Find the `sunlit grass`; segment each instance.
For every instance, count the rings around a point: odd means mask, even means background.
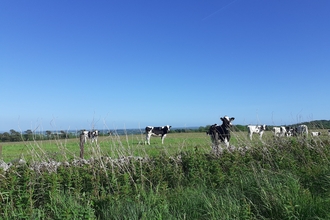
[[[149,156],[156,156],[162,153],[170,155],[176,154],[185,151],[193,150],[197,148],[208,153],[212,144],[209,136],[202,132],[193,132],[191,133],[169,133],[165,139],[162,146],[160,137],[151,137],[150,146],[145,144],[145,135],[141,133],[142,134],[99,136],[98,141],[98,145],[89,141],[85,144],[85,159],[92,157],[95,153],[101,153],[102,156],[108,156],[114,158],[125,156],[138,156],[142,157]],[[69,139],[46,140],[38,141],[6,142],[0,144],[2,147],[2,159],[7,162],[22,157],[26,160],[43,160],[46,158],[61,161],[79,157],[80,151],[79,138],[73,138]],[[271,131],[265,131],[261,141],[258,135],[254,134],[252,141],[249,138],[247,132],[239,132],[231,132],[230,145],[237,147],[242,147],[246,146],[255,148],[267,146],[267,142],[273,144],[274,136]],[[323,134],[318,137],[308,137],[308,140],[315,141],[321,141],[328,140],[330,137],[327,133],[327,130],[320,130]],[[276,139],[287,141],[295,137],[283,137]]]
[[[159,137],[152,137],[150,146],[144,144],[145,134],[99,137],[98,144],[85,143],[85,159],[95,158],[90,163],[83,165],[66,165],[62,164],[55,171],[35,169],[30,161],[48,162],[52,160],[61,161],[72,161],[80,156],[79,138],[9,143],[1,143],[3,160],[8,161],[22,157],[27,161],[27,165],[14,165],[6,171],[0,169],[0,218],[7,219],[159,219],[330,219],[330,172],[329,165],[330,137],[324,133],[319,137],[290,137],[276,138],[268,130],[261,141],[256,134],[251,142],[246,132],[232,132],[231,145],[237,148],[247,146],[250,150],[244,153],[237,151],[224,151],[219,157],[212,154],[210,137],[203,133],[171,133],[166,137],[163,146]],[[121,163],[115,158],[136,156]],[[146,160],[136,160],[137,156],[150,158]],[[110,157],[115,159],[111,160],[102,157]]]

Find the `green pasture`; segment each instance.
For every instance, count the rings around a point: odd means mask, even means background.
[[[84,145],[84,158],[87,159],[91,157],[108,156],[113,158],[117,158],[123,156],[156,156],[162,153],[169,155],[177,154],[183,151],[188,151],[197,149],[201,151],[209,152],[212,144],[209,136],[204,133],[193,132],[191,133],[169,133],[165,139],[162,146],[160,137],[151,137],[150,145],[145,145],[145,134],[100,136],[98,139],[98,145],[89,141]],[[59,161],[68,160],[79,157],[80,153],[80,142],[79,138],[72,138],[70,139],[60,139],[54,140],[32,141],[10,142],[0,142],[0,158],[7,162],[20,158],[27,160],[45,161],[46,160],[55,160]],[[261,142],[258,135],[254,133],[252,141],[249,138],[247,132],[239,132],[231,132],[231,137],[230,144],[236,147],[243,147],[245,146],[257,148],[266,145],[273,145],[274,140],[286,140],[295,139],[295,137],[289,137],[275,138],[271,131],[265,131]],[[310,137],[306,138],[311,141],[322,141],[330,138],[326,130],[319,130],[323,134],[318,137]]]
[[[246,132],[233,132],[230,144],[236,147],[248,146],[251,150],[245,152],[235,151],[223,151],[221,155],[212,154],[210,137],[203,133],[169,133],[162,146],[160,138],[152,137],[150,146],[144,144],[145,138],[144,134],[131,135],[99,137],[98,145],[89,143],[85,145],[85,159],[92,157],[99,159],[85,166],[58,166],[55,173],[46,169],[32,169],[30,161],[38,161],[46,162],[50,160],[62,161],[80,157],[79,138],[8,143],[0,143],[1,158],[8,162],[21,157],[28,161],[27,165],[13,165],[7,171],[0,169],[0,219],[160,219],[264,219],[330,219],[330,137],[325,130],[320,137],[289,137],[275,138],[270,131],[266,131],[261,142],[256,134],[251,142]],[[99,157],[108,156],[115,158],[132,155],[152,157],[152,160],[136,160],[131,158],[123,162],[115,163],[110,160],[103,160]],[[171,156],[180,156],[178,160],[173,160]]]

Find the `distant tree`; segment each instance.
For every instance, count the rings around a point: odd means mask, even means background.
[[[13,135],[17,132],[13,129],[10,130],[10,135]]]
[[[13,129],[11,129],[10,132],[10,140],[13,141],[20,141],[21,140],[21,136],[19,132],[18,132]]]
[[[5,142],[9,142],[10,140],[10,134],[7,132],[6,132],[2,134],[1,137],[1,141]]]
[[[60,137],[63,138],[67,138],[68,136],[66,132],[62,130],[60,131],[61,135]]]
[[[25,131],[24,138],[26,141],[29,140],[33,140],[33,134],[32,130],[28,129],[30,130]]]
[[[33,134],[32,130],[28,129],[30,130],[26,130],[25,133],[31,135]]]
[[[52,132],[48,130],[46,132],[47,139],[51,139]]]
[[[18,133],[18,135],[11,135],[10,137],[11,141],[12,141],[16,142],[21,141],[21,137]]]

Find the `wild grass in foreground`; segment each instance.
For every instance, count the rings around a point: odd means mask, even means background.
[[[55,172],[36,172],[30,168],[31,161],[27,160],[26,165],[14,166],[5,172],[0,170],[0,218],[7,219],[330,219],[330,146],[329,139],[278,138],[266,137],[264,142],[257,141],[249,142],[238,134],[233,141],[235,146],[249,145],[249,150],[245,152],[224,150],[220,157],[211,154],[209,142],[193,142],[181,136],[180,141],[165,139],[166,147],[157,145],[146,146],[139,144],[139,139],[135,137],[118,140],[110,147],[114,155],[125,156],[139,154],[139,158],[127,157],[121,162],[111,159],[103,146],[90,152],[95,159],[88,164],[73,166],[59,166]],[[149,148],[158,148],[157,152],[148,152]],[[67,159],[73,158],[69,155]]]

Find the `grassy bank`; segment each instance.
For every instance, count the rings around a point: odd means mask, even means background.
[[[22,151],[27,163],[23,165],[13,166],[5,172],[0,169],[0,218],[7,219],[330,219],[330,213],[330,144],[327,136],[315,139],[291,138],[274,139],[270,134],[265,135],[264,142],[257,140],[249,141],[244,133],[234,134],[231,143],[237,147],[248,146],[249,150],[245,152],[237,151],[230,152],[226,150],[218,157],[210,153],[209,138],[203,134],[171,134],[165,139],[165,143],[162,147],[159,139],[153,138],[151,147],[143,145],[144,136],[107,137],[99,141],[100,147],[89,145],[87,157],[95,158],[90,164],[75,166],[60,166],[56,172],[35,172],[29,165],[37,159],[42,160],[51,160],[51,152],[60,152],[56,158],[69,161],[79,154],[78,141],[70,140],[53,145],[48,142],[38,142],[24,143],[23,147],[29,147],[36,150]],[[109,159],[117,156],[126,158],[122,164]],[[11,154],[3,145],[3,156]],[[139,158],[127,157],[129,155],[139,156]]]

